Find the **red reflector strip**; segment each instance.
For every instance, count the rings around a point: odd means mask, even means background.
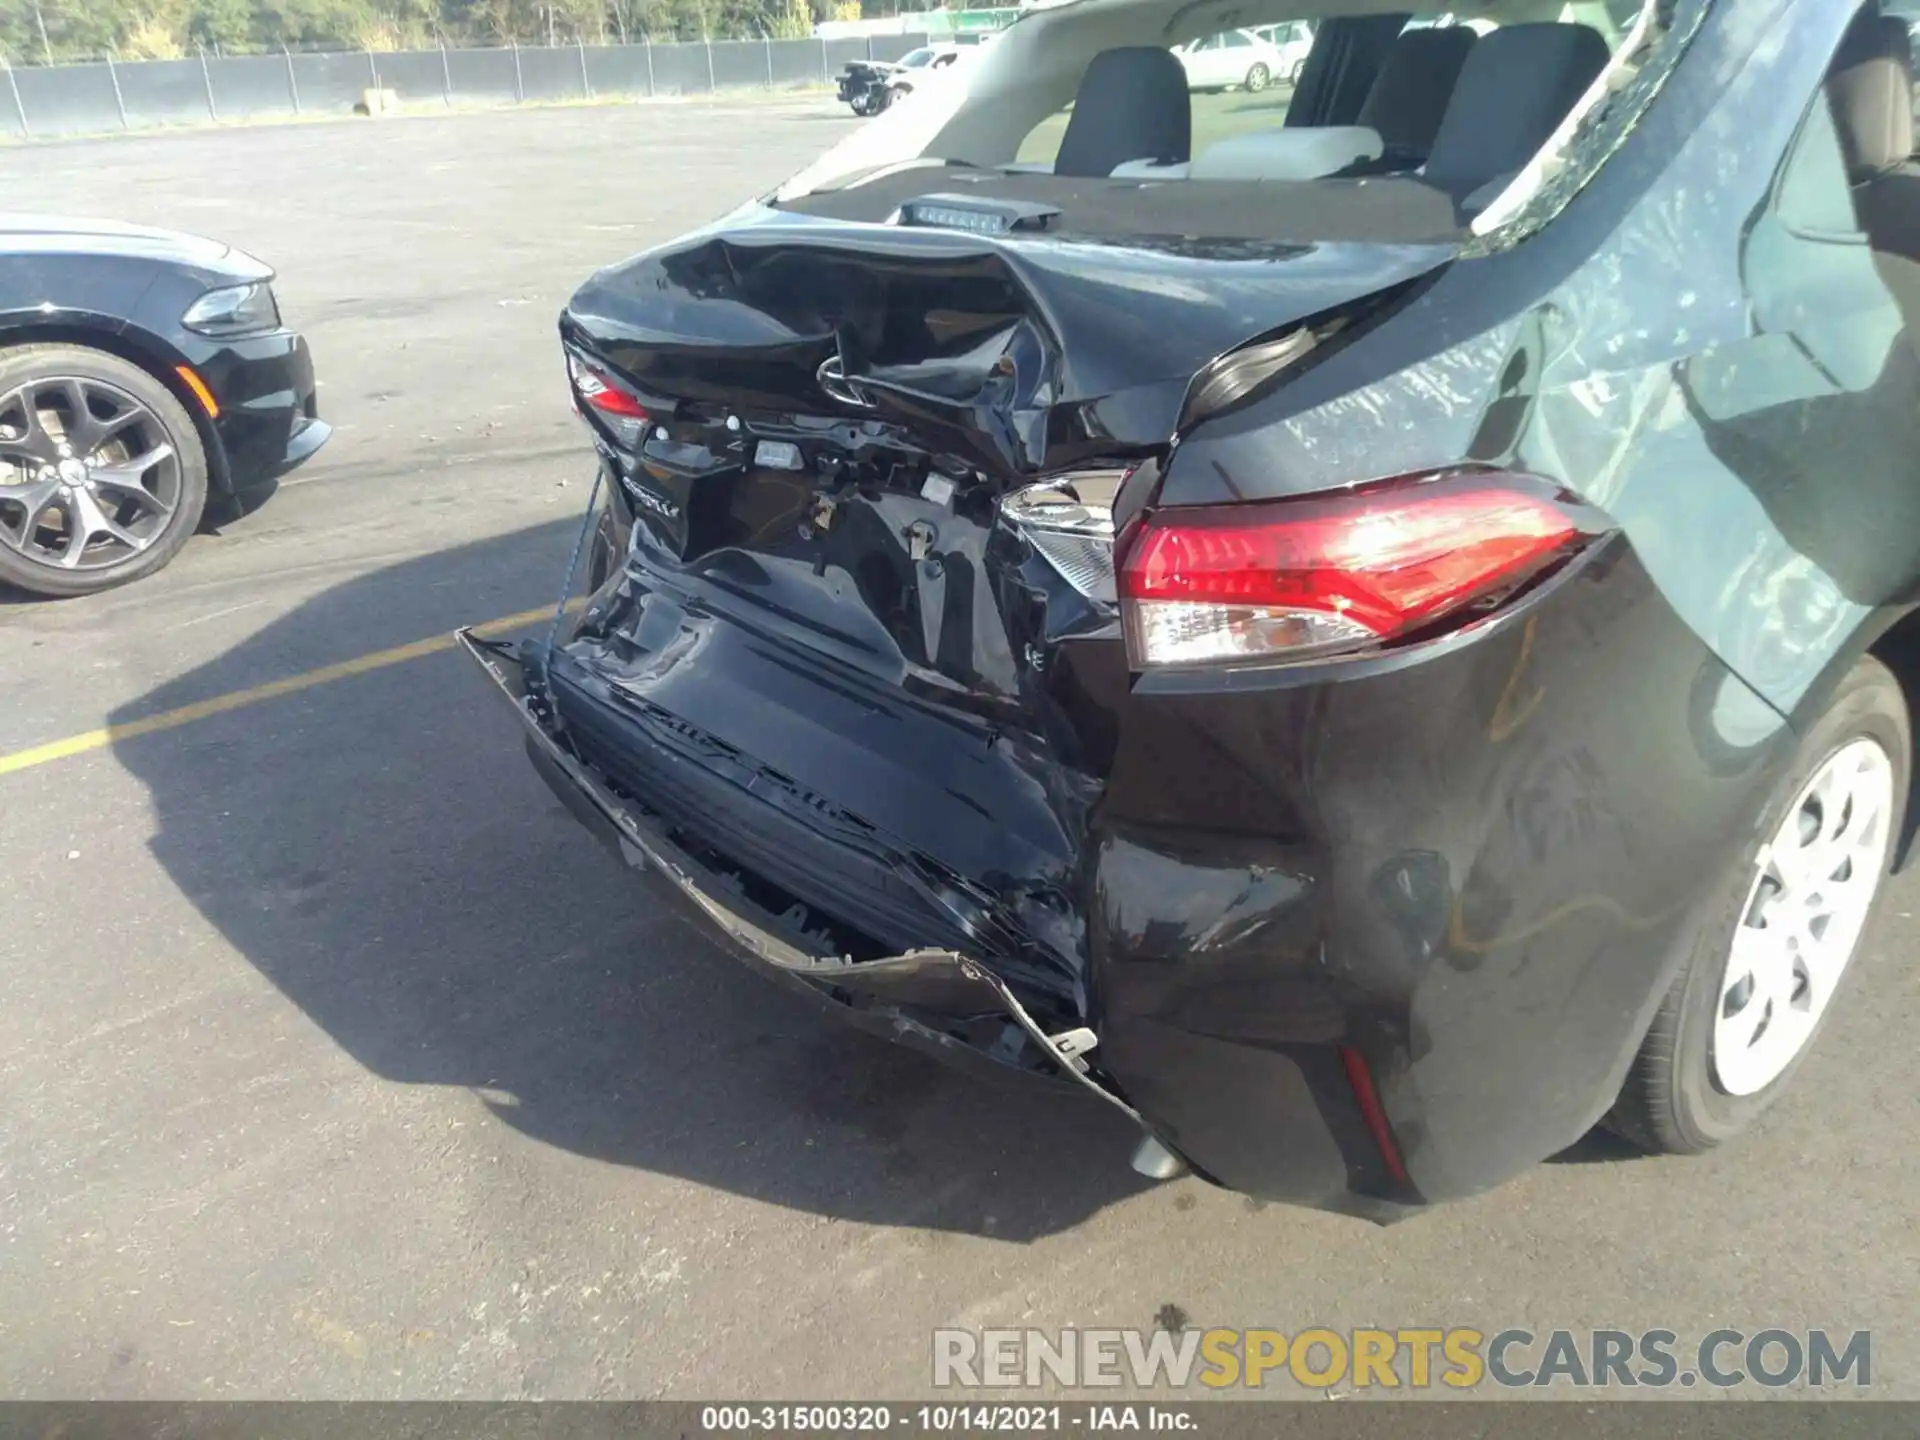
[[[1392,1179],[1400,1185],[1410,1185],[1410,1178],[1393,1136],[1389,1122],[1365,1058],[1358,1050],[1348,1046],[1339,1046],[1338,1050],[1348,1079],[1368,1130]]]

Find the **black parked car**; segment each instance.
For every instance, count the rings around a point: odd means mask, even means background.
[[[874,1030],[948,1057],[1066,1077],[1139,1120],[1146,1171],[1194,1170],[1255,1195],[1382,1216],[1482,1190],[1605,1124],[1649,1150],[1702,1151],[1740,1131],[1781,1094],[1821,1028],[1907,827],[1920,656],[1920,209],[1906,28],[1843,0],[1664,0],[1575,6],[1589,23],[1528,23],[1531,5],[1485,5],[1486,35],[1328,9],[1285,123],[1193,147],[1175,0],[1145,0],[1082,27],[1071,3],[1021,19],[890,155],[876,126],[728,224],[598,273],[573,296],[560,332],[615,506],[585,617],[557,646],[469,643],[518,708],[537,768],[591,830],[742,957]],[[1020,140],[1065,100],[1060,71],[1085,33],[1100,36],[1052,163],[1010,163]]]
[[[216,513],[246,508],[275,478],[315,453],[330,433],[316,413],[312,365],[304,339],[281,324],[268,266],[217,241],[104,221],[0,215],[0,580],[44,596],[74,596],[126,583],[164,567],[213,506]]]

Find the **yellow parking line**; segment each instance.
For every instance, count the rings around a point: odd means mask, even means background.
[[[102,748],[119,741],[176,728],[206,718],[451,649],[457,644],[452,634],[431,637],[360,656],[250,688],[230,692],[141,719],[85,732],[0,757],[0,776]],[[495,636],[523,629],[553,617],[551,606],[521,612],[471,627],[482,636]],[[567,608],[574,611],[584,602],[574,599]]]

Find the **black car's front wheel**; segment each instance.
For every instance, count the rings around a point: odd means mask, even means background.
[[[71,344],[32,344],[0,350],[0,580],[49,598],[77,596],[123,584],[163,568],[197,527],[208,496],[205,453],[187,411],[167,388],[142,368],[105,352]]]
[[[1781,1095],[1821,1029],[1881,890],[1904,819],[1912,742],[1909,717],[1899,682],[1880,662],[1867,657],[1848,674],[1822,717],[1809,728],[1761,815],[1751,841],[1695,936],[1689,958],[1664,1000],[1607,1123],[1617,1133],[1648,1150],[1675,1153],[1703,1152],[1742,1131]]]

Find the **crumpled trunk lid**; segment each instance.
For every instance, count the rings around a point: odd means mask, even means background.
[[[603,427],[600,447],[636,519],[632,554],[568,643],[528,667],[578,754],[663,820],[679,843],[790,924],[795,943],[858,957],[935,944],[988,961],[1044,1020],[1066,1022],[1086,1013],[1084,855],[1130,681],[1113,599],[1108,505],[1125,467],[1165,453],[1195,375],[1224,352],[1408,281],[1446,256],[1376,247],[1279,247],[1222,258],[1178,246],[1149,251],[866,225],[775,221],[699,238],[599,273],[574,298],[560,324],[569,351],[633,391],[649,412],[643,442],[627,447]]]
[[[1261,336],[1400,286],[1445,264],[1453,246],[1247,244],[1149,236],[1127,247],[1023,236],[995,239],[943,229],[842,223],[758,210],[720,233],[703,235],[601,271],[580,288],[561,317],[562,338],[600,356],[652,397],[731,410],[875,419],[907,426],[927,452],[957,456],[999,481],[1162,448],[1172,436],[1188,383],[1212,359]]]

